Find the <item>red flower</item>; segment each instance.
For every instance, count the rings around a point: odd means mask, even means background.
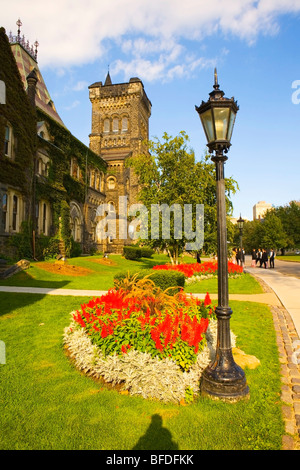
[[[206,306],[211,304],[211,300],[208,292],[207,291],[204,301],[204,305]]]

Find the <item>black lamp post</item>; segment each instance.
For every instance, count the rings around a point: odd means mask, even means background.
[[[237,221],[237,224],[239,229],[240,241],[241,259],[240,258],[242,267],[243,265],[243,260],[244,262],[243,255],[243,245],[242,240],[243,234],[244,218],[243,220],[240,213],[240,217]]]
[[[230,330],[230,320],[232,311],[228,304],[228,268],[227,245],[226,209],[225,194],[224,163],[227,159],[226,153],[231,145],[230,142],[238,106],[234,98],[229,99],[224,97],[224,92],[219,89],[217,73],[215,68],[213,91],[209,95],[210,97],[207,102],[202,102],[199,107],[195,107],[200,117],[206,135],[208,148],[216,165],[217,203],[218,249],[218,304],[216,311],[218,326],[216,354],[214,360],[203,372],[201,385],[202,393],[213,398],[218,398],[230,401],[236,401],[248,396],[249,392],[244,372],[235,362],[232,353]]]

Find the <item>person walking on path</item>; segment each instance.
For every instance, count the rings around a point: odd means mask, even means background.
[[[262,261],[261,264],[261,268],[263,264],[265,269],[267,268],[268,259],[268,255],[265,249],[263,249],[261,261]]]
[[[271,248],[269,261],[270,265],[270,268],[274,268],[274,267],[275,251],[272,249]]]
[[[259,261],[260,265],[259,267],[263,266],[262,265],[262,250],[260,249],[259,248],[257,254],[257,258],[256,262],[258,263]]]
[[[252,251],[252,258],[251,267],[255,267],[257,262],[257,256],[256,251],[254,248]]]

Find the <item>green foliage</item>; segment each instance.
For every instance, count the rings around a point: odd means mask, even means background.
[[[82,253],[81,243],[77,242],[73,240],[75,239],[71,238],[71,245],[70,256],[71,258],[75,257],[79,257]]]
[[[139,247],[141,251],[141,257],[144,258],[152,258],[152,257],[155,252],[151,248],[147,247],[142,246],[144,247]]]
[[[123,251],[123,256],[128,260],[136,260],[141,258],[142,256],[142,251],[140,247],[126,246],[124,246]]]
[[[184,274],[179,272],[173,271],[166,271],[164,270],[160,271],[148,270],[144,269],[140,271],[134,271],[120,272],[115,274],[114,279],[114,283],[122,280],[129,276],[137,275],[137,279],[142,279],[147,275],[154,283],[154,284],[162,290],[170,289],[168,292],[173,295],[181,288],[184,288],[185,282],[185,278]],[[172,287],[176,288],[171,290]]]
[[[0,128],[0,170],[1,182],[11,184],[12,174],[14,178],[14,185],[20,188],[27,198],[30,196],[32,187],[33,167],[33,157],[36,151],[36,118],[34,110],[30,104],[26,93],[7,37],[4,28],[0,28],[0,63],[5,64],[0,71],[0,80],[4,80],[6,87],[6,105],[1,105]],[[4,134],[7,123],[12,126],[15,143],[13,150],[13,160],[4,155]]]
[[[128,165],[133,167],[142,189],[139,194],[139,200],[148,208],[148,232],[149,236],[148,243],[152,248],[157,247],[168,252],[171,262],[177,264],[180,256],[187,242],[192,242],[183,229],[184,225],[184,204],[192,204],[192,231],[196,230],[196,204],[204,204],[204,249],[206,253],[216,252],[217,241],[215,236],[217,215],[216,210],[216,189],[215,166],[207,155],[200,161],[196,162],[194,151],[187,146],[189,139],[186,133],[182,131],[174,138],[164,133],[161,141],[157,139],[148,143],[150,152],[128,160]],[[158,238],[154,240],[150,235],[155,222],[151,220],[151,207],[154,203],[160,207],[164,204],[168,207],[177,207],[182,213],[174,217],[174,211],[170,211],[170,238],[163,235],[161,212],[159,216]],[[232,206],[229,196],[237,190],[237,182],[230,178],[225,180],[227,210],[229,214]],[[175,231],[181,216],[182,228],[181,239]]]
[[[11,236],[9,242],[10,246],[14,247],[16,251],[18,259],[33,259],[32,240],[32,226],[30,222],[22,222],[20,232],[15,234]]]
[[[47,245],[44,249],[43,251],[43,255],[44,259],[52,259],[56,258],[59,253],[59,239],[56,235],[56,237],[49,237]]]

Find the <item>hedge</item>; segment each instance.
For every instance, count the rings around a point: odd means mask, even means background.
[[[184,288],[185,282],[185,278],[184,274],[179,272],[173,271],[155,271],[151,269],[146,269],[139,271],[130,271],[117,273],[114,277],[114,281],[119,281],[123,279],[128,276],[132,276],[138,273],[138,279],[144,278],[146,276],[151,275],[150,279],[153,281],[156,286],[164,290],[170,287],[175,287],[174,291],[169,291],[170,294],[174,294],[178,292],[178,288]]]
[[[139,259],[142,257],[142,253],[140,248],[138,247],[125,246],[124,248],[123,246],[123,255],[126,259],[130,260],[134,260]]]

